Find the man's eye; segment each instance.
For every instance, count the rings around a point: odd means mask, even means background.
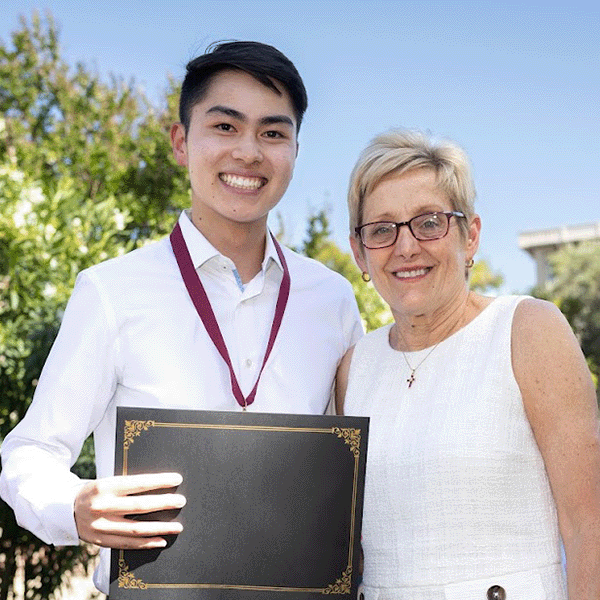
[[[228,132],[233,130],[233,126],[231,124],[227,123],[221,123],[216,125],[216,128],[222,131]]]
[[[269,138],[275,139],[284,137],[282,133],[278,131],[274,130],[272,130],[265,132],[265,136]]]

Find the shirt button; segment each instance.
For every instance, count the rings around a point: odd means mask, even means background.
[[[503,587],[498,585],[494,585],[489,588],[487,592],[487,600],[506,600],[506,593]]]
[[[247,360],[246,358],[245,365],[248,369],[249,368],[252,366],[253,362],[249,357]]]

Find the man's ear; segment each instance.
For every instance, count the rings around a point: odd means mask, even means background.
[[[365,259],[364,252],[364,248],[358,239],[354,235],[350,235],[349,238],[350,245],[356,262],[359,268],[364,272],[368,272],[368,268]]]
[[[178,165],[187,167],[187,156],[186,135],[184,126],[180,123],[176,123],[172,125],[170,132],[171,143],[174,157]]]

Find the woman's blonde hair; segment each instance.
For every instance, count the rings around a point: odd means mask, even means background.
[[[392,173],[401,174],[414,169],[427,168],[434,170],[439,188],[449,196],[453,210],[461,211],[468,218],[456,220],[465,235],[470,219],[474,214],[474,202],[476,194],[472,178],[470,163],[466,153],[456,144],[447,140],[436,141],[430,136],[417,131],[393,129],[374,138],[361,154],[351,174],[348,196],[348,204],[351,235],[355,235],[355,228],[361,225],[364,209],[364,200],[375,188],[383,178]]]

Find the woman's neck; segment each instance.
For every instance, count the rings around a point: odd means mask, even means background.
[[[466,290],[455,301],[430,314],[410,315],[394,313],[395,322],[390,331],[390,345],[396,350],[408,352],[421,350],[435,345],[446,339],[463,327],[480,313],[487,304],[486,300],[490,300],[478,295]]]

